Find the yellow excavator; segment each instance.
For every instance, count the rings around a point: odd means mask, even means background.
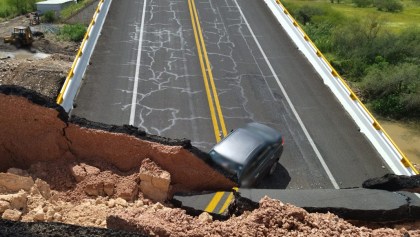
[[[27,46],[31,46],[34,40],[34,38],[31,30],[29,26],[28,27],[18,26],[19,27],[14,27],[13,31],[10,37],[8,37],[4,38],[4,42],[12,44],[19,48]]]

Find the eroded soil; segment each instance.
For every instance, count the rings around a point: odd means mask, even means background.
[[[89,186],[85,184],[99,182],[105,178],[114,177],[115,184],[114,189],[118,189],[118,185],[130,182],[138,183],[139,174],[135,172],[123,173],[115,169],[108,169],[103,163],[100,168],[84,164],[69,163],[65,164],[52,164],[36,163],[29,170],[9,169],[7,173],[0,173],[3,182],[0,182],[0,210],[3,219],[27,222],[55,222],[129,231],[150,236],[420,236],[420,231],[416,225],[393,226],[395,229],[385,228],[381,226],[375,226],[371,229],[362,225],[358,227],[330,213],[325,214],[309,213],[303,209],[266,197],[260,200],[259,207],[252,211],[247,211],[239,216],[233,216],[225,221],[213,220],[212,216],[204,212],[200,215],[195,217],[187,215],[184,209],[173,208],[168,204],[155,203],[143,196],[140,191],[136,194],[134,199],[127,201],[119,192],[107,193],[98,191],[100,195],[88,195],[91,190],[104,188],[93,184]],[[87,173],[81,181],[77,181],[77,175],[73,171],[76,166]],[[60,167],[61,172],[51,172],[53,167]],[[47,180],[39,179],[43,177]]]

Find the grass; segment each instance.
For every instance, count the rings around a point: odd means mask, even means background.
[[[403,29],[413,27],[420,27],[420,5],[411,0],[407,0],[401,1],[404,6],[403,12],[393,13],[379,11],[374,7],[362,8],[358,8],[353,5],[351,0],[341,0],[339,5],[336,3],[332,4],[327,0],[281,0],[291,6],[302,7],[300,6],[306,5],[326,9],[324,8],[335,10],[343,14],[347,17],[351,19],[352,17],[361,19],[368,17],[372,15],[377,15],[381,18],[384,23],[384,27],[392,32],[399,32]]]
[[[0,22],[17,16],[19,15],[19,13],[17,9],[9,4],[7,0],[0,0]],[[29,12],[34,11],[37,9],[33,9],[30,4],[32,3],[28,2],[27,1],[26,11]],[[36,2],[39,2],[44,0],[36,0]]]
[[[68,41],[80,42],[83,39],[86,32],[86,28],[84,25],[80,24],[75,24],[73,25],[64,25],[60,30],[60,34],[59,34],[62,39]]]
[[[4,19],[10,17],[12,15],[13,11],[10,6],[9,6],[5,0],[0,0],[0,19]]]
[[[83,8],[94,1],[96,0],[81,0],[83,1],[79,1],[77,4],[73,4],[66,8],[61,11],[60,14],[61,19],[66,19],[70,17],[75,13],[79,11],[79,10]]]

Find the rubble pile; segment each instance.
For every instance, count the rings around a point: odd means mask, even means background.
[[[0,214],[3,219],[17,221],[31,222],[35,221],[48,222],[60,222],[85,226],[106,227],[106,219],[109,214],[116,210],[145,207],[154,203],[150,200],[145,198],[138,191],[139,172],[128,175],[118,175],[118,170],[109,170],[103,171],[96,167],[88,165],[83,163],[79,164],[69,163],[58,172],[48,172],[57,167],[57,163],[38,163],[33,165],[27,170],[12,168],[5,173],[0,173]],[[54,191],[49,184],[39,177],[48,176],[48,180],[56,185],[58,180],[62,179],[61,184],[65,184],[66,187],[57,187]],[[131,189],[126,189],[127,185],[136,187]],[[66,175],[71,172],[71,176]],[[109,185],[102,185],[105,183]]]
[[[303,209],[265,197],[259,202],[259,208],[251,212],[248,211],[240,216],[234,216],[226,221],[213,221],[211,216],[206,213],[204,213],[197,217],[193,217],[186,215],[184,210],[158,206],[153,209],[135,208],[127,210],[119,210],[108,217],[107,222],[108,228],[121,229],[131,231],[137,231],[142,234],[156,236],[404,236],[420,236],[420,230],[407,230],[403,228],[397,230],[393,229],[381,228],[373,230],[365,227],[357,227],[342,219],[333,214],[329,214],[308,213]]]
[[[129,172],[123,175],[116,169],[106,170],[102,167],[93,166],[85,163],[67,163],[67,169],[62,169],[60,173],[68,173],[57,177],[60,172],[52,172],[46,167],[55,167],[56,163],[45,164],[37,163],[27,170],[12,168],[5,172],[0,174],[0,214],[2,219],[7,220],[27,222],[55,222],[85,226],[129,231],[148,236],[298,236],[420,236],[420,230],[415,226],[409,230],[406,225],[394,229],[378,227],[374,229],[355,226],[331,213],[323,214],[309,213],[303,209],[265,197],[260,202],[258,208],[252,211],[246,211],[241,215],[232,217],[225,221],[213,220],[212,216],[205,212],[196,217],[187,215],[185,210],[174,208],[169,204],[165,203],[155,202],[145,197],[139,188],[132,188],[128,190],[137,190],[137,194],[120,192],[119,185],[138,186],[143,171],[147,169],[150,176],[161,177],[166,172],[147,159],[143,164],[147,167],[140,168],[137,172]],[[48,176],[50,181],[58,185],[57,180],[67,178],[66,187],[52,189],[49,183],[39,178],[43,175]],[[114,181],[113,185],[100,185],[101,180]],[[152,167],[158,172],[153,174]]]

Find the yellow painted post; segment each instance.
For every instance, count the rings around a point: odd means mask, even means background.
[[[381,127],[377,121],[375,120],[372,125],[373,125],[373,127],[377,130],[381,130]]]
[[[351,91],[350,96],[351,99],[353,100],[357,100],[357,97],[353,91]]]

